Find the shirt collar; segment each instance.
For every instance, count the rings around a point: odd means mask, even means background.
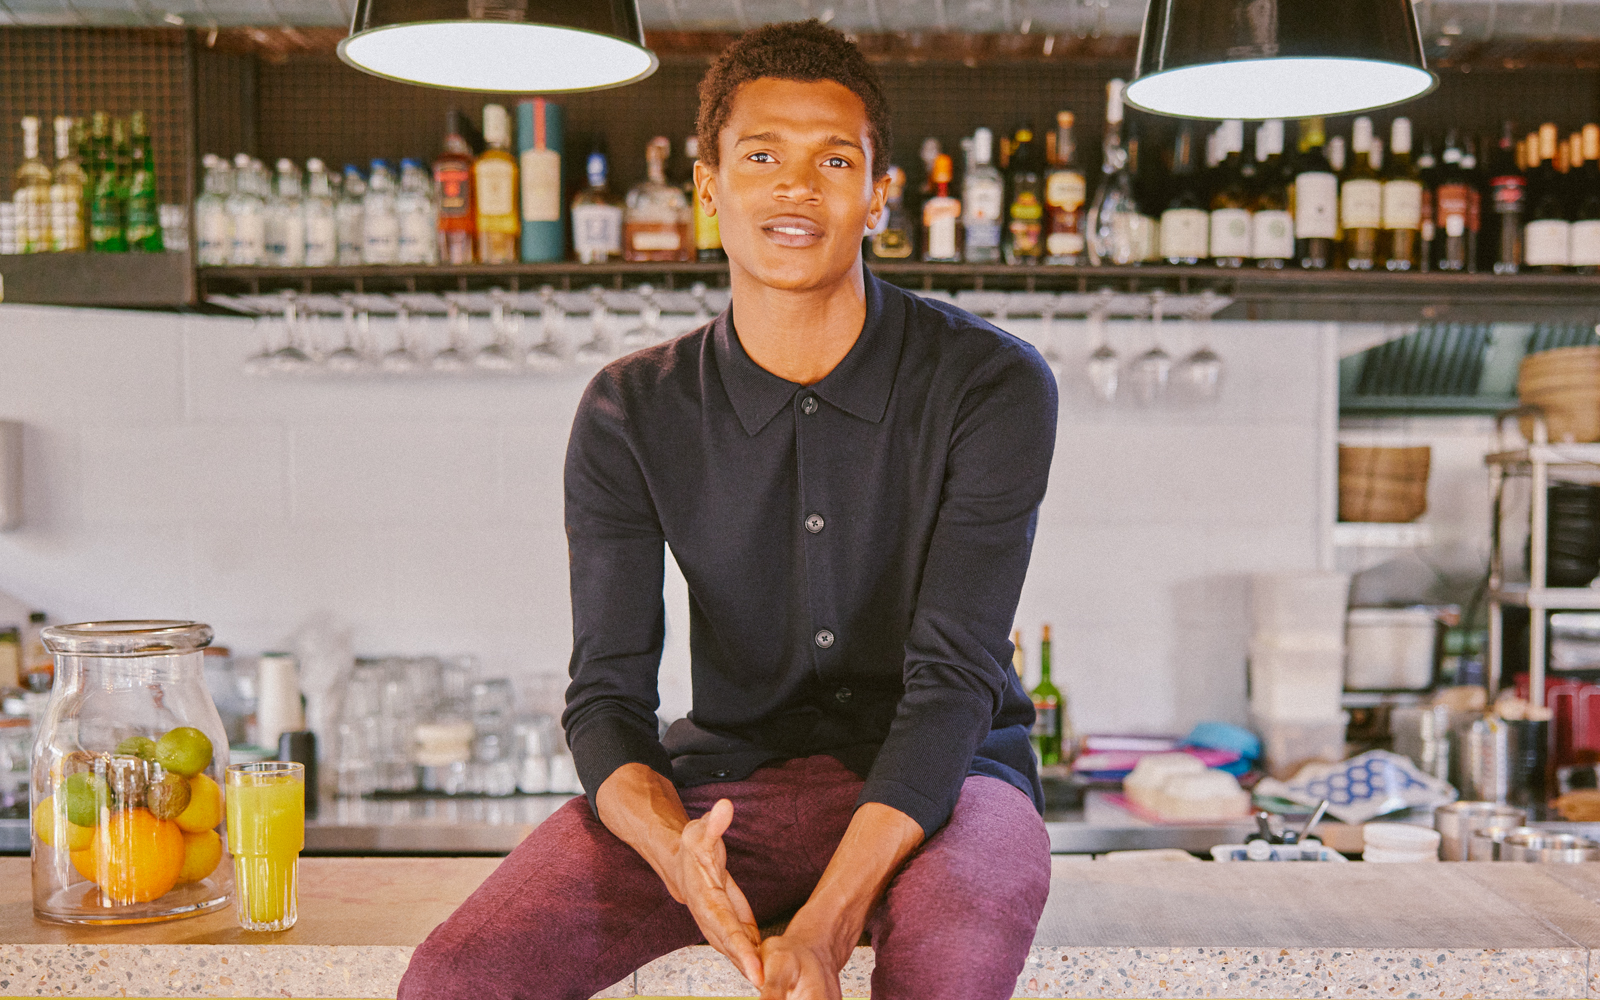
[[[864,269],[866,313],[861,334],[837,367],[809,389],[822,399],[860,419],[876,423],[883,419],[898,367],[904,336],[905,314],[904,294]],[[731,306],[713,322],[713,344],[723,387],[744,429],[753,436],[762,430],[802,387],[765,370],[750,359],[735,333]]]

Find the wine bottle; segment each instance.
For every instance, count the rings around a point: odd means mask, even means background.
[[[1031,739],[1041,765],[1054,765],[1061,763],[1062,751],[1062,718],[1059,691],[1051,679],[1051,647],[1050,626],[1044,625],[1040,649],[1040,683],[1030,692],[1036,715],[1031,734]]]
[[[1564,183],[1558,169],[1558,128],[1552,123],[1546,123],[1539,129],[1537,150],[1532,155],[1537,157],[1530,186],[1533,191],[1524,232],[1524,262],[1528,267],[1554,273],[1565,270],[1570,260],[1570,223],[1563,189]]]
[[[1452,272],[1466,271],[1471,258],[1468,242],[1468,224],[1471,211],[1471,182],[1461,164],[1463,155],[1456,132],[1452,129],[1447,135],[1441,161],[1436,173],[1436,184],[1434,189],[1435,233],[1430,255],[1435,269]]]
[[[1421,230],[1423,206],[1423,188],[1417,167],[1413,161],[1411,123],[1408,118],[1398,117],[1391,123],[1390,156],[1383,172],[1382,203],[1381,211],[1383,234],[1381,253],[1385,270],[1401,272],[1419,270],[1421,261]]]
[[[1218,131],[1218,151],[1223,157],[1216,169],[1216,182],[1210,202],[1209,252],[1214,264],[1223,267],[1240,267],[1252,256],[1251,239],[1252,234],[1251,199],[1244,185],[1242,170],[1243,122],[1239,120],[1225,120]]]
[[[1469,207],[1467,223],[1467,272],[1472,273],[1479,269],[1482,225],[1482,200],[1486,183],[1478,165],[1480,161],[1477,155],[1479,140],[1469,137],[1462,151],[1461,170],[1466,180],[1469,194]],[[1483,148],[1487,150],[1486,143]]]
[[[1327,269],[1333,265],[1338,214],[1338,180],[1324,153],[1325,135],[1323,118],[1307,118],[1299,123],[1299,149],[1293,188],[1295,255],[1302,269]]]
[[[1343,253],[1346,268],[1352,270],[1371,270],[1377,262],[1378,238],[1382,223],[1382,182],[1370,162],[1374,140],[1371,120],[1363,115],[1354,121],[1351,142],[1351,158],[1340,185],[1340,214],[1344,232]]]
[[[1201,196],[1193,158],[1193,130],[1187,122],[1180,126],[1174,145],[1174,161],[1169,198],[1160,220],[1160,236],[1161,256],[1170,264],[1195,265],[1208,257],[1210,218],[1205,201]]]
[[[1289,186],[1282,154],[1285,124],[1280,120],[1269,120],[1259,127],[1256,134],[1258,164],[1256,174],[1256,191],[1253,207],[1251,246],[1257,267],[1264,269],[1282,269],[1295,255],[1294,221],[1289,211]]]
[[[1516,153],[1518,144],[1514,134],[1514,124],[1508,120],[1504,125],[1502,135],[1488,163],[1489,187],[1492,209],[1490,219],[1491,229],[1485,245],[1487,269],[1497,274],[1514,274],[1519,270],[1523,256],[1523,215],[1527,206],[1527,183]]]
[[[1570,263],[1577,272],[1588,274],[1600,273],[1600,125],[1591,123],[1584,126],[1581,133],[1580,153],[1583,163],[1574,173],[1573,219],[1570,236]]]

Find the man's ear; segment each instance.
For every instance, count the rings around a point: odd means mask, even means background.
[[[873,192],[869,207],[867,219],[867,228],[872,229],[876,228],[886,208],[890,179],[887,170],[884,175],[874,180],[873,185]]]
[[[693,166],[693,179],[696,195],[701,204],[702,210],[709,218],[717,214],[715,198],[715,171],[707,166],[702,159],[697,159]]]

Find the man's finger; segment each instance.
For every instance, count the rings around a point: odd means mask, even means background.
[[[740,923],[746,926],[752,938],[759,943],[759,928],[751,906],[740,887],[729,873],[725,879],[724,887],[726,892],[734,915]]]
[[[704,826],[701,832],[706,837],[710,839],[717,839],[722,837],[731,823],[734,811],[733,805],[729,799],[719,799],[710,811],[700,817]]]
[[[764,969],[755,942],[742,928],[736,931],[731,931],[723,937],[721,950],[750,983],[758,988],[763,988],[765,981]]]

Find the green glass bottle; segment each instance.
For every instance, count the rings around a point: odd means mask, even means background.
[[[90,249],[96,252],[125,252],[128,248],[125,226],[125,193],[116,150],[126,142],[123,122],[112,124],[105,112],[95,112],[92,121],[92,143],[94,154],[92,176],[93,192],[90,198],[89,231]]]
[[[152,141],[143,111],[134,111],[130,126],[130,167],[128,177],[126,220],[126,240],[130,249],[159,253],[164,249],[159,217],[157,178],[153,156]]]
[[[1039,684],[1032,689],[1031,696],[1036,712],[1036,719],[1030,735],[1037,757],[1042,765],[1056,765],[1062,763],[1062,707],[1060,693],[1051,680],[1051,646],[1050,625],[1044,625],[1039,655],[1041,679]]]

